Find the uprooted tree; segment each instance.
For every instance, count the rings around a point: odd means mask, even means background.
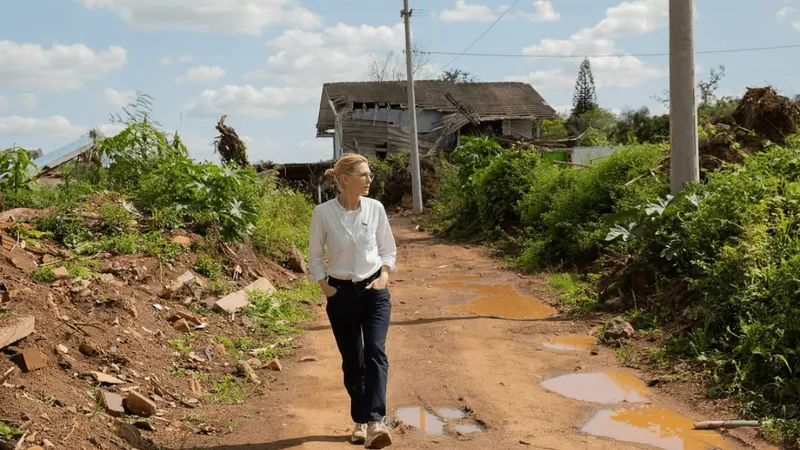
[[[223,163],[231,163],[243,167],[249,166],[249,163],[246,152],[246,145],[231,126],[225,124],[225,120],[228,115],[223,115],[217,124],[216,128],[220,134],[215,140],[215,149],[220,155]]]

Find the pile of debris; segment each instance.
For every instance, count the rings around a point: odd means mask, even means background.
[[[743,155],[764,150],[765,140],[780,145],[785,145],[787,136],[797,133],[800,126],[800,106],[787,97],[779,95],[772,87],[762,87],[758,88],[749,88],[732,114],[722,116],[710,121],[717,131],[712,136],[701,139],[699,148],[701,167],[712,170],[717,169],[725,163],[742,163]]]
[[[273,356],[276,344],[267,345],[260,325],[241,311],[249,304],[248,294],[254,290],[270,294],[301,277],[245,249],[229,250],[242,263],[226,278],[232,294],[215,295],[207,280],[191,269],[195,255],[189,251],[167,266],[153,257],[101,254],[88,276],[76,276],[67,269],[75,258],[69,251],[43,238],[37,247],[9,237],[8,230],[14,219],[0,226],[0,410],[0,449],[57,448],[127,448],[146,449],[175,444],[183,433],[211,434],[223,431],[225,421],[215,419],[212,410],[220,380],[236,380],[251,395],[266,394],[283,364]],[[34,281],[29,273],[43,267],[51,267],[55,281]],[[190,247],[196,246],[198,236],[183,234],[172,236],[173,242]],[[266,344],[264,348],[239,348],[230,345],[240,339]],[[291,337],[282,339],[281,347],[293,348]],[[305,271],[301,256],[297,268]],[[203,408],[203,415],[192,412]]]

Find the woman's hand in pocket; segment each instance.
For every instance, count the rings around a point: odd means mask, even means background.
[[[331,286],[326,282],[320,284],[321,290],[322,290],[324,295],[329,298],[334,296],[338,291],[339,290]]]
[[[367,287],[367,289],[381,290],[387,288],[389,276],[387,272],[382,272],[380,276],[369,284]]]

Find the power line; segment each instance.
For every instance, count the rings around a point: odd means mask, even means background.
[[[464,54],[468,51],[478,42],[515,6],[520,0],[515,0],[488,28],[460,54],[459,54],[449,62],[442,67],[442,71],[453,63]]]
[[[512,54],[490,53],[466,53],[466,49],[464,52],[415,51],[414,52],[432,55],[457,55],[455,59],[442,68],[446,67],[457,59],[462,56],[488,57],[541,58],[553,58],[557,59],[576,58],[607,58],[630,57],[654,57],[669,56],[669,52],[659,53],[642,53],[620,54],[575,54],[565,55],[543,54]],[[751,52],[775,50],[800,48],[800,44],[791,44],[787,45],[728,49],[697,51],[694,54],[717,54],[732,53]]]

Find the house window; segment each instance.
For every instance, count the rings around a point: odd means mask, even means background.
[[[382,161],[386,159],[387,155],[387,151],[385,150],[377,150],[375,154],[377,159]]]

